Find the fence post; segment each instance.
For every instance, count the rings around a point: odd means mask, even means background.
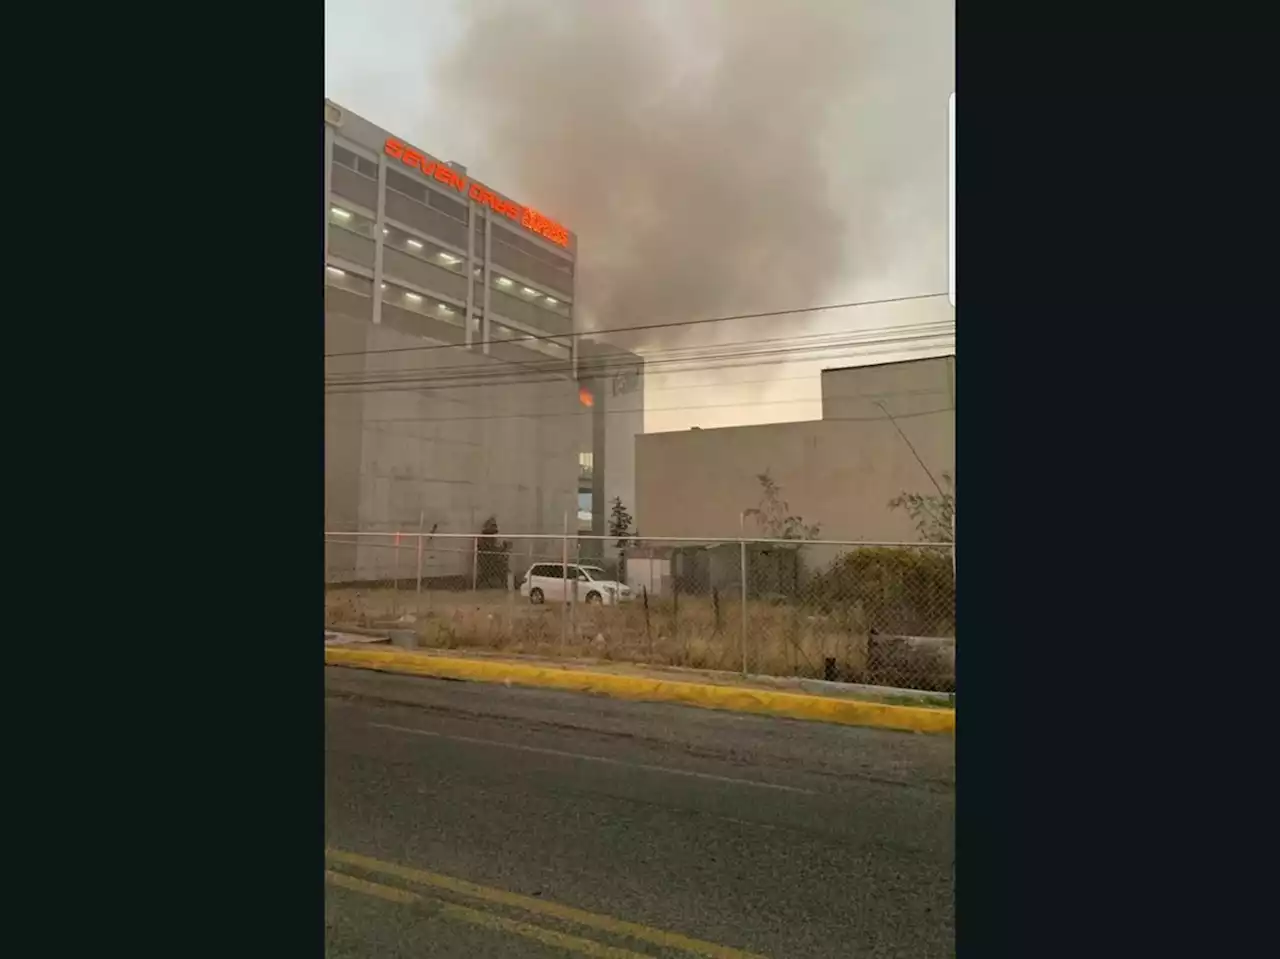
[[[392,609],[393,614],[398,612],[398,595],[400,563],[400,532],[397,530],[394,535],[393,544],[393,586]]]
[[[561,637],[561,643],[560,656],[565,654],[568,621],[567,596],[568,535],[569,531],[569,513],[565,511],[563,521],[562,556]]]
[[[951,548],[953,564],[953,583],[956,576],[956,534],[955,511],[953,506],[951,521],[951,527],[952,539]]]
[[[420,511],[420,516],[417,540],[416,559],[416,593],[420,598],[422,590],[423,541],[424,511]]]
[[[642,593],[644,613],[646,639],[649,651],[650,660],[653,661],[654,657],[654,647],[652,634],[650,625],[649,604],[649,593],[647,587],[642,587]]]
[[[673,644],[680,645],[680,576],[671,576],[671,640]],[[689,661],[689,643],[685,643],[685,662]]]
[[[748,622],[747,605],[748,589],[747,566],[747,555],[745,533],[745,520],[748,512],[744,509],[740,514],[740,576],[741,598],[741,638],[742,672],[745,677],[748,671],[747,650],[747,634]]]
[[[748,673],[747,644],[748,617],[747,608],[748,584],[747,567],[747,553],[745,537],[740,540],[741,594],[741,636],[742,672],[744,676]]]
[[[473,537],[473,551],[472,574],[472,590],[474,593],[477,589],[478,577],[478,537]]]
[[[579,591],[579,582],[575,571],[575,577],[568,580],[569,590],[568,596],[569,602],[569,615],[570,635],[575,645],[579,639],[579,633],[577,619],[577,599]],[[581,538],[574,538],[574,565],[581,565]]]

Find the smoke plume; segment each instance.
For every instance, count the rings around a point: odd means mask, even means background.
[[[465,24],[460,38],[430,77],[450,130],[462,125],[471,141],[472,172],[521,201],[534,205],[576,232],[579,240],[578,313],[585,328],[601,329],[818,304],[845,269],[850,216],[876,216],[859,201],[831,202],[822,137],[832,110],[857,82],[861,68],[852,4],[813,0],[472,0],[457,9]],[[632,347],[683,340],[687,327],[628,340]],[[748,331],[734,324],[737,339]]]

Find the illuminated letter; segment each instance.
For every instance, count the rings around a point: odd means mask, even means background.
[[[394,158],[400,158],[403,154],[405,148],[403,143],[393,138],[387,138],[384,149],[387,154]]]

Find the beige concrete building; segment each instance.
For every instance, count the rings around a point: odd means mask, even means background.
[[[611,497],[632,497],[632,436],[643,428],[643,363],[640,357],[581,335],[576,310],[577,238],[567,227],[473,178],[463,165],[442,160],[331,101],[324,102],[324,245],[325,531],[389,534],[368,538],[331,536],[326,543],[326,578],[333,583],[394,578],[409,568],[403,551],[394,548],[396,532],[476,533],[491,515],[504,535],[560,533],[567,519],[575,531],[605,533]],[[433,548],[424,561],[424,576],[465,576],[474,568],[469,543]]]
[[[955,471],[955,356],[948,356],[822,371],[823,419],[812,421],[648,434],[636,436],[637,525],[645,537],[692,536],[711,539],[739,537],[742,511],[760,505],[761,487],[757,475],[767,471],[779,485],[792,514],[821,525],[821,538],[880,541],[916,541],[918,537],[910,517],[888,508],[888,501],[903,492],[932,493],[933,485],[898,429],[904,433],[935,477]],[[749,535],[764,535],[751,518],[745,524]]]

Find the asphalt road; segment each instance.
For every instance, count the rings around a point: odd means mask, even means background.
[[[642,956],[909,957],[953,956],[952,851],[954,744],[950,738],[779,719],[660,704],[632,703],[577,694],[326,669],[327,955],[334,957]]]

